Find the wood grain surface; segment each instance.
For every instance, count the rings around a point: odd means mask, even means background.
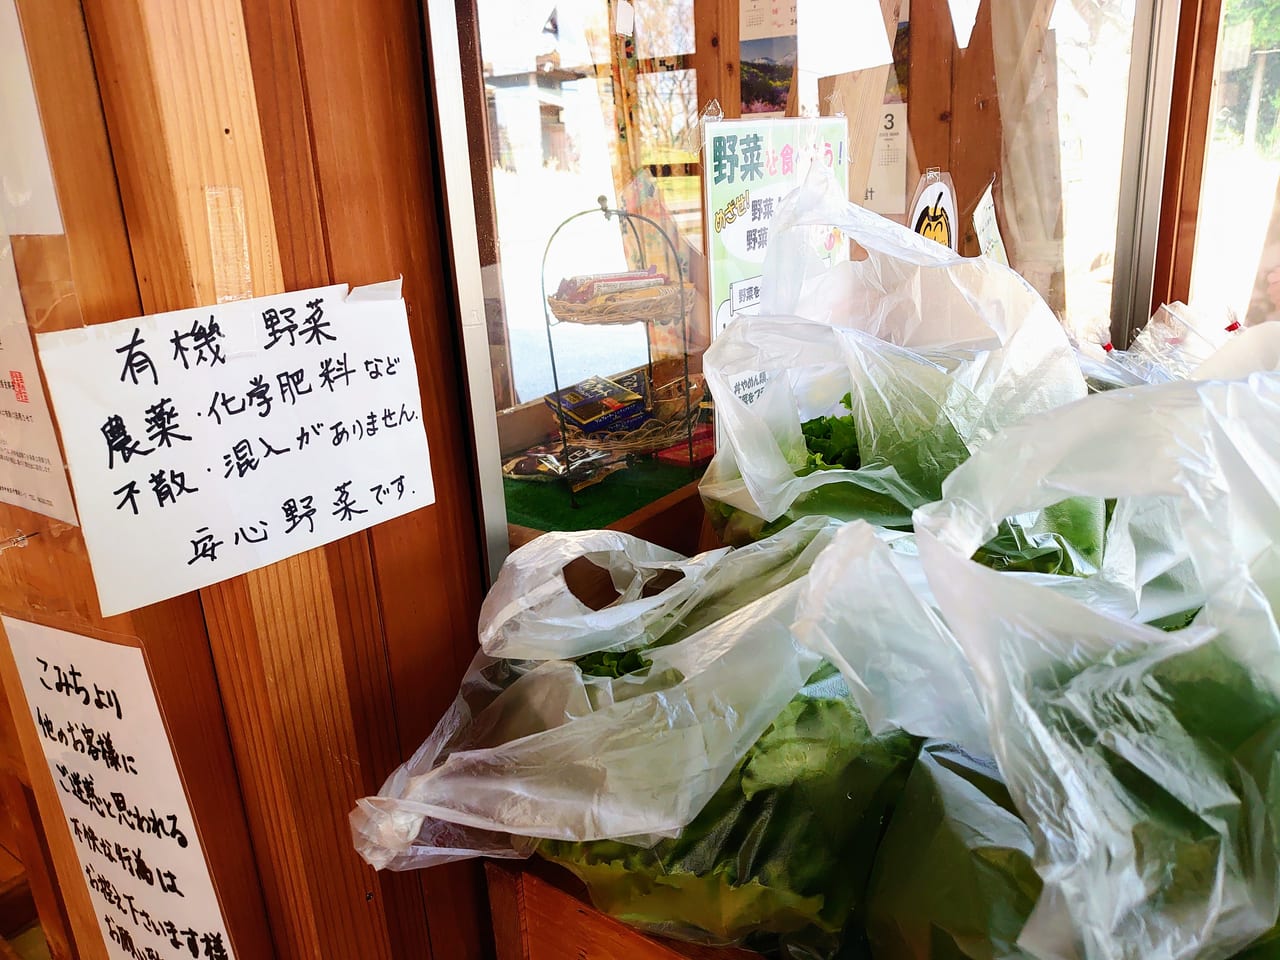
[[[0,529],[8,536],[18,529],[40,534],[25,547],[0,554],[0,608],[7,614],[111,641],[143,647],[237,953],[248,958],[273,955],[218,690],[198,599],[191,595],[108,620],[99,615],[91,573],[79,529],[12,508],[0,508]],[[27,319],[33,330],[53,330],[139,314],[138,285],[98,89],[95,64],[80,6],[76,0],[19,0],[18,8],[66,236],[22,237],[13,244]],[[106,957],[105,949],[59,803],[18,684],[12,656],[4,644],[0,673],[13,714],[34,802],[27,809],[29,823],[44,836],[53,875],[48,885],[63,895],[66,921],[54,897],[36,897],[54,956]]]
[[[1206,152],[1210,134],[1217,47],[1223,0],[1182,0],[1174,68],[1171,109],[1160,220],[1160,241],[1157,248],[1153,296],[1150,306],[1152,314],[1161,304],[1190,299],[1190,287]]]

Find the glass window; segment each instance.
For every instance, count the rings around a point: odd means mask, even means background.
[[[1277,214],[1277,184],[1280,179],[1280,9],[1265,0],[1224,0],[1217,46],[1209,131],[1198,211],[1190,291],[1192,304],[1203,316],[1254,323],[1280,316],[1280,218]]]
[[[1127,110],[1135,0],[1105,3],[1094,0],[1056,0],[1042,25],[1022,24],[1011,5],[994,5],[993,34],[999,104],[1004,137],[1003,200],[1011,263],[1039,290],[1073,334],[1083,339],[1106,341],[1109,334]]]
[[[622,520],[645,505],[696,481],[687,443],[699,424],[698,363],[707,320],[690,280],[702,235],[692,0],[636,3],[633,34],[617,33],[619,6],[612,0],[475,0],[474,33],[479,56],[463,70],[474,70],[468,110],[478,226],[508,517],[513,525],[541,530],[603,526]],[[568,464],[561,435],[561,406],[573,444]],[[553,479],[568,468],[574,495]],[[666,401],[686,393],[692,398],[688,409]],[[547,403],[560,390],[563,405]]]
[[[806,72],[794,1],[707,4],[700,14],[738,17],[737,31],[717,23],[704,33],[740,42],[697,50],[691,0],[465,0],[457,0],[472,178],[507,513],[512,525],[540,530],[624,524],[646,506],[678,491],[693,498],[703,448],[692,467],[673,431],[662,444],[640,443],[625,415],[601,418],[595,440],[560,414],[578,402],[628,411],[637,396],[651,413],[657,399],[688,395],[701,407],[700,356],[709,340],[700,128],[701,97],[716,96],[726,118],[779,116],[804,111],[845,115],[852,139],[841,152],[851,195],[902,222],[920,176],[936,166],[954,183],[961,253],[978,252],[972,215],[991,184],[1009,263],[1037,288],[1077,338],[1104,341],[1110,327],[1116,264],[1126,202],[1126,141],[1132,137],[1129,97],[1133,47],[1146,50],[1153,25],[1138,23],[1138,0],[1068,0],[980,4],[971,35],[957,36],[948,5],[901,2],[898,24],[885,24],[894,63],[868,67],[863,52],[848,75],[820,78]],[[613,296],[637,306],[655,284],[676,299],[653,311],[603,317]],[[575,509],[564,485],[546,480],[583,462]],[[712,434],[706,414],[682,421],[687,433]],[[563,435],[573,439],[575,464],[566,463]],[[740,288],[748,311],[758,286]]]

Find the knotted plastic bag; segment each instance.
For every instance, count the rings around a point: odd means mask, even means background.
[[[784,201],[773,226],[765,265],[761,316],[737,319],[707,350],[703,366],[716,403],[721,444],[699,487],[724,541],[738,544],[765,535],[800,515],[819,514],[909,529],[911,510],[938,498],[943,478],[997,430],[1026,416],[1084,396],[1086,388],[1065,333],[1041,297],[1011,269],[985,258],[967,259],[843,199],[831,181],[817,174]],[[817,225],[837,227],[867,250],[869,259],[825,265],[806,242],[805,231]],[[847,422],[827,425],[820,458],[809,451],[804,424],[822,416]]]
[[[1280,596],[1276,545],[1280,530],[1280,375],[1256,374],[1247,380],[1174,383],[1103,394],[1018,424],[994,439],[945,481],[943,500],[916,512],[917,543],[938,608],[963,648],[987,716],[994,755],[1035,842],[1035,864],[1045,886],[1018,944],[1040,958],[1216,958],[1232,956],[1275,925],[1280,904],[1280,633],[1273,613]],[[1103,570],[1069,590],[993,571],[969,559],[1002,519],[1049,505],[1067,495],[1118,497]],[[1169,630],[1140,622],[1164,615]]]
[[[551,585],[536,603],[486,605],[481,631],[491,646],[477,656],[452,707],[412,759],[391,775],[377,796],[361,799],[351,818],[357,851],[377,868],[410,869],[477,855],[520,857],[530,855],[536,838],[579,841],[609,838],[648,844],[675,835],[698,814],[745,754],[819,667],[820,658],[794,641],[791,630],[802,579],[835,528],[831,522],[814,517],[752,547],[685,560],[623,536],[589,533],[543,537],[509,557],[503,576],[509,585],[544,561],[543,579]],[[619,599],[603,611],[593,611],[572,597],[559,569],[579,555],[618,573]],[[655,568],[682,570],[685,578],[648,598],[632,586]],[[626,660],[614,656],[619,640],[630,647]],[[516,649],[519,657],[491,656]],[[602,613],[611,629],[599,629]],[[573,640],[567,647],[555,629]]]

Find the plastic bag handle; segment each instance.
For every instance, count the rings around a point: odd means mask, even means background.
[[[921,267],[945,267],[969,261],[943,245],[916,234],[908,228],[849,201],[836,180],[833,172],[816,161],[811,166],[804,183],[784,198],[773,220],[762,274],[771,280],[762,291],[761,315],[786,315],[795,313],[805,276],[804,264],[811,256],[801,227],[820,227],[837,228],[869,252],[881,254]]]

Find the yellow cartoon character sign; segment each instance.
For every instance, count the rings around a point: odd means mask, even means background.
[[[915,233],[935,241],[953,250],[958,246],[956,233],[957,217],[955,197],[949,175],[930,170],[922,177],[913,201],[911,217],[908,222]]]

